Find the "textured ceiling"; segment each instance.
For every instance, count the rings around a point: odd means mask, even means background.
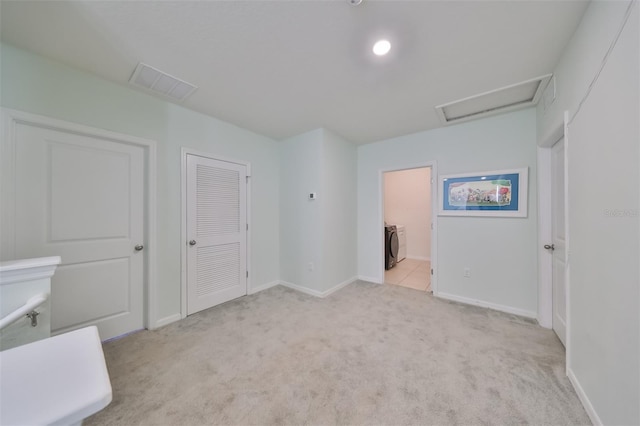
[[[1,1],[1,40],[126,85],[138,62],[143,62],[200,87],[183,105],[279,140],[323,126],[358,144],[439,127],[435,106],[552,72],[561,53],[580,20],[587,5],[586,1],[365,1],[357,8],[344,1],[105,1]],[[387,57],[376,57],[370,52],[374,40],[385,37],[392,42],[392,51]]]

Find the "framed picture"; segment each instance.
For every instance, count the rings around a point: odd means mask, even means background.
[[[528,168],[439,176],[439,216],[486,216],[509,217],[527,217],[528,179]]]

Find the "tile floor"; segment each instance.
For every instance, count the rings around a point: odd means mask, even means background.
[[[398,263],[391,269],[385,271],[385,283],[388,284],[398,285],[422,291],[431,291],[430,280],[430,262],[406,258]]]

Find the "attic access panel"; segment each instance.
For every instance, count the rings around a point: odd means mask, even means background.
[[[548,74],[543,76],[459,100],[444,104],[435,107],[438,115],[444,125],[467,121],[480,118],[525,108],[536,105],[553,74]]]

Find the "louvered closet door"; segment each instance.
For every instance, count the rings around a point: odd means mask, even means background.
[[[189,315],[247,294],[246,261],[246,166],[193,155],[187,155],[187,242],[188,247],[187,264],[187,311]]]

